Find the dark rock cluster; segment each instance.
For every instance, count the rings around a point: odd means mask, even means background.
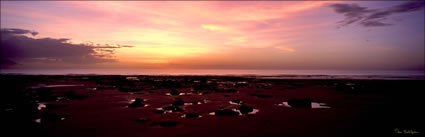
[[[127,106],[130,107],[142,107],[147,106],[143,103],[144,101],[144,100],[140,98],[136,98],[132,103]]]

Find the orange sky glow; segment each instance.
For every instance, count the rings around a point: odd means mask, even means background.
[[[113,53],[104,57],[115,61],[92,64],[46,64],[38,62],[29,62],[23,63],[17,68],[34,67],[121,68],[185,68],[286,69],[304,69],[308,68],[323,69],[408,69],[423,68],[423,47],[423,30],[410,32],[409,23],[418,21],[409,18],[423,15],[424,11],[401,14],[396,18],[405,18],[402,23],[384,28],[365,28],[353,25],[341,28],[336,25],[338,21],[344,19],[344,16],[337,14],[329,5],[337,3],[355,3],[336,1],[274,1],[256,2],[246,1],[242,2],[206,1],[180,1],[164,2],[132,1],[119,2],[111,1],[65,1],[43,2],[7,2],[1,1],[1,19],[2,27],[27,29],[39,32],[34,38],[69,38],[68,43],[84,43],[130,45],[135,47],[127,48],[117,48]],[[384,4],[377,2],[354,2],[360,5],[375,7],[388,7],[401,2],[388,2]],[[393,32],[403,33],[403,29],[415,37],[401,36],[395,39],[398,43],[390,41],[384,41],[385,37],[389,38],[398,37]],[[423,23],[424,17],[418,19]]]

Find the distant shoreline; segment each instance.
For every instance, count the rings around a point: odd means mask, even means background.
[[[0,69],[0,74],[31,74],[56,75],[67,75],[71,74],[80,75],[233,75],[242,76],[250,75],[259,76],[272,76],[305,75],[367,75],[402,76],[425,75],[425,70],[305,70],[275,69]]]
[[[15,73],[0,73],[0,75],[15,76],[73,76],[80,77],[113,76],[133,77],[131,76],[139,77],[242,77],[246,78],[265,79],[280,79],[285,80],[283,79],[294,80],[425,80],[425,75],[359,75],[316,75],[294,74],[284,74],[268,75],[246,74],[197,74],[193,75],[187,74],[162,74],[146,75],[142,74],[138,75],[128,74],[130,75],[124,74],[37,74]]]

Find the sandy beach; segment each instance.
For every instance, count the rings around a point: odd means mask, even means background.
[[[306,137],[377,136],[418,136],[423,135],[423,120],[422,103],[423,80],[331,79],[291,79],[286,77],[281,79],[234,76],[132,76],[80,75],[76,76],[64,75],[1,75],[2,91],[1,101],[2,124],[7,134],[15,136],[25,135],[51,137]]]

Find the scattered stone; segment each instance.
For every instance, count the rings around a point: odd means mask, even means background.
[[[135,102],[144,102],[144,99],[139,98],[135,98]]]
[[[65,117],[61,115],[54,113],[46,113],[42,114],[42,115],[40,119],[40,121],[47,122],[57,121],[64,120]]]
[[[46,108],[46,104],[40,103],[38,103],[38,105],[37,109],[40,110],[45,109]]]
[[[306,108],[310,108],[312,107],[311,103],[312,105],[312,100],[307,98],[308,99],[294,99],[290,100],[287,102],[289,106],[290,105],[292,107]]]
[[[177,100],[171,104],[174,106],[180,106],[184,105],[184,101],[180,99]]]
[[[128,107],[143,107],[146,105],[141,102],[144,102],[144,100],[139,98],[136,98],[135,101],[133,101],[130,105],[129,103]]]
[[[176,90],[177,89],[172,89],[170,93],[170,95],[179,95],[181,93]]]
[[[176,108],[173,106],[166,106],[161,109],[165,110],[174,110]]]
[[[161,110],[155,110],[154,113],[159,114],[165,114],[165,111]]]
[[[200,116],[200,114],[198,113],[188,113],[184,115],[184,117],[189,118],[199,118]]]
[[[237,109],[243,114],[248,114],[249,112],[253,112],[254,109],[251,107],[244,105],[243,105]]]
[[[183,112],[184,110],[176,106],[166,106],[162,108],[162,109],[166,111],[177,112]]]
[[[49,109],[56,109],[65,107],[65,105],[55,104],[45,104],[46,108]]]
[[[36,89],[36,95],[37,93],[36,97],[38,97],[38,100],[43,101],[52,101],[56,100],[56,97],[53,95],[52,90],[51,88],[47,88],[44,87]]]
[[[230,109],[222,109],[224,110],[219,110],[215,111],[215,114],[213,115],[220,116],[238,116],[239,114],[239,113]]]
[[[230,103],[233,104],[243,104],[243,101],[237,99],[235,100],[230,100]]]
[[[64,93],[64,97],[69,99],[72,100],[82,100],[88,97],[80,94],[77,94],[73,91],[68,91]]]
[[[195,102],[191,103],[196,105],[199,104],[204,104],[201,102]]]

